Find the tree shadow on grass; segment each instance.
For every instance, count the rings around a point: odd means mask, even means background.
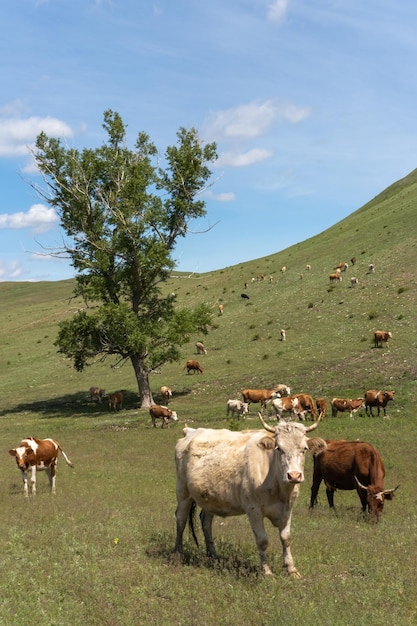
[[[93,418],[105,415],[117,415],[126,411],[138,410],[139,406],[138,394],[130,391],[126,391],[123,404],[123,409],[118,411],[109,408],[107,397],[104,397],[101,403],[91,400],[89,395],[84,391],[71,394],[66,394],[45,400],[23,402],[16,404],[12,407],[0,410],[0,416],[7,416],[24,413],[36,413],[46,419],[87,417],[90,416]]]

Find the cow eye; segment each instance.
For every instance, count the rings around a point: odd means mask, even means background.
[[[278,444],[277,446],[276,444],[275,449],[276,451],[281,452],[281,450]]]

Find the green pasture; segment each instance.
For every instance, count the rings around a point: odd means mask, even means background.
[[[415,496],[417,302],[417,176],[414,172],[345,220],[319,235],[279,253],[208,274],[174,274],[166,288],[177,294],[179,303],[208,303],[213,309],[213,325],[207,337],[192,337],[183,352],[183,362],[167,365],[150,377],[156,403],[161,384],[174,388],[173,406],[180,420],[166,429],[153,429],[148,411],[139,409],[134,374],[129,364],[98,363],[78,374],[54,346],[59,322],[85,304],[72,298],[72,281],[49,283],[0,283],[1,348],[0,355],[0,477],[2,550],[0,624],[16,626],[27,622],[59,626],[214,625],[299,625],[348,626],[352,624],[407,626],[417,621],[417,505]],[[186,534],[184,563],[171,559],[175,538],[175,482],[174,447],[185,425],[218,428],[258,428],[257,407],[252,406],[248,419],[238,423],[225,418],[228,398],[239,398],[242,387],[265,388],[278,383],[289,384],[293,391],[327,397],[361,397],[366,389],[395,389],[396,401],[388,405],[386,417],[328,415],[315,433],[325,438],[364,439],[379,448],[386,467],[385,487],[400,486],[392,502],[387,502],[379,525],[362,518],[356,492],[336,492],[337,515],[329,510],[322,485],[316,510],[308,510],[313,460],[306,458],[306,477],[294,510],[292,526],[292,552],[302,580],[290,580],[281,572],[281,548],[276,530],[267,522],[273,579],[260,576],[256,547],[246,517],[216,519],[213,530],[220,561],[214,564],[205,560],[202,533],[198,549]],[[50,496],[46,476],[38,472],[38,496],[25,499],[20,474],[7,451],[28,436],[57,438],[74,464],[73,470],[59,459],[56,497]],[[89,401],[88,388],[92,385],[127,390],[124,409],[116,413]],[[354,257],[358,261],[344,273],[342,283],[330,285],[328,277],[337,263]],[[384,348],[373,348],[373,330],[390,330],[394,337]],[[205,374],[186,374],[185,359],[198,357]],[[208,355],[196,357],[194,345],[197,340],[205,341]],[[286,328],[287,341],[281,343],[279,329]],[[357,287],[350,287],[350,276],[359,278]],[[367,273],[370,262],[375,264],[375,274]],[[218,304],[224,304],[224,315],[218,315]],[[265,281],[250,280],[264,273]],[[240,298],[244,290],[251,299]]]

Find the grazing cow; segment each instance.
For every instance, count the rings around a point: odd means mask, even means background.
[[[207,351],[203,343],[201,342],[197,342],[195,345],[197,353],[197,354],[202,355],[206,355],[207,353]]]
[[[368,266],[368,273],[373,273],[375,272],[375,268],[374,264],[370,263]]]
[[[245,293],[241,293],[241,298],[244,299],[248,299],[249,301],[250,297]]]
[[[327,411],[327,402],[325,398],[319,397],[320,398],[316,398],[316,407],[320,418],[323,419],[325,418]]]
[[[237,399],[229,399],[227,403],[227,415],[228,417],[230,412],[234,417],[235,413],[239,417],[248,413],[248,403]]]
[[[283,266],[280,271],[284,274],[286,272],[287,268],[286,266]]]
[[[318,427],[318,422],[307,428],[303,424],[281,422],[274,428],[266,424],[259,413],[259,417],[265,430],[231,431],[224,429],[184,428],[184,437],[177,442],[175,450],[177,481],[176,493],[177,497],[176,522],[177,530],[175,552],[183,553],[183,534],[188,520],[194,538],[193,514],[197,505],[202,508],[200,515],[208,556],[216,560],[217,556],[212,536],[212,523],[214,515],[225,517],[235,515],[247,515],[256,540],[262,573],[268,575],[272,574],[267,559],[268,540],[263,520],[266,516],[279,530],[282,547],[284,568],[289,576],[300,577],[293,560],[290,545],[290,532],[292,508],[304,478],[305,451],[309,449],[313,452],[325,448],[325,441],[319,438],[308,439],[305,434]]]
[[[351,418],[353,418],[353,414],[357,412],[361,408],[365,406],[364,399],[362,398],[353,399],[337,398],[333,398],[331,402],[332,410],[332,417],[337,417],[337,412],[349,412]]]
[[[251,403],[256,403],[260,402],[261,407],[265,407],[268,401],[275,397],[280,396],[276,389],[272,389],[268,390],[264,389],[259,390],[243,389],[242,391],[243,401],[248,403],[248,405]]]
[[[312,421],[314,421],[317,415],[316,408],[312,396],[304,393],[300,393],[302,394],[297,394],[293,397],[298,399],[298,404],[297,413],[300,419],[304,421],[306,413],[310,413]]]
[[[306,270],[309,271],[311,271],[311,264],[307,264],[306,266]]]
[[[380,414],[380,410],[382,407],[385,417],[387,403],[394,400],[395,391],[383,391],[369,390],[365,392],[364,401],[366,410],[366,414],[373,416],[372,407],[377,407],[378,417]]]
[[[184,369],[187,369],[187,374],[189,374],[192,370],[194,374],[194,372],[203,373],[203,369],[200,365],[198,361],[194,360],[187,360],[186,365],[185,363]]]
[[[166,424],[167,425],[169,424],[169,420],[178,421],[177,413],[171,410],[167,407],[160,405],[151,405],[149,411],[152,421],[153,427],[156,427],[156,419],[162,419],[161,428]]]
[[[92,401],[97,400],[98,404],[102,402],[102,399],[105,395],[105,390],[98,387],[93,386],[89,388],[90,400]]]
[[[281,341],[286,341],[286,333],[285,329],[281,329],[280,332]]]
[[[170,387],[166,386],[161,386],[160,391],[162,397],[164,401],[168,404],[173,395],[172,390]]]
[[[334,282],[338,281],[342,281],[342,277],[341,277],[339,272],[336,272],[329,275],[329,280],[331,283]]]
[[[295,417],[295,415],[298,415],[298,409],[299,405],[298,398],[291,396],[284,397],[279,397],[272,400],[272,405],[278,420],[278,418],[283,420],[283,413],[290,413],[290,417]]]
[[[60,445],[58,441],[50,438],[46,439],[39,439],[30,437],[22,440],[19,446],[14,449],[9,450],[9,454],[15,457],[17,465],[21,472],[24,486],[24,495],[28,497],[28,479],[27,475],[29,468],[31,471],[31,479],[32,495],[36,495],[36,470],[45,470],[48,478],[52,494],[56,494],[56,469],[58,453],[60,450],[68,466],[74,467],[72,463]]]
[[[337,489],[346,490],[357,490],[364,512],[368,509],[373,517],[377,522],[383,509],[385,499],[391,500],[395,489],[385,490],[383,484],[385,473],[384,466],[380,455],[376,448],[367,442],[338,440],[326,441],[327,448],[314,456],[314,466],[310,505],[311,509],[317,502],[317,496],[321,482],[325,482],[328,502],[330,507],[334,509],[334,493]]]
[[[109,408],[113,408],[115,410],[113,411],[121,410],[123,406],[124,394],[125,396],[126,390],[120,390],[108,395],[108,402]]]
[[[354,265],[355,265],[357,260],[355,256],[353,256],[350,261],[351,261],[351,264]]]
[[[277,384],[274,388],[274,390],[278,393],[280,397],[286,397],[291,395],[291,388],[288,386],[284,384]]]
[[[388,340],[392,338],[392,333],[390,332],[378,330],[374,332],[374,346],[375,348],[380,347],[382,347],[382,344],[388,342]]]
[[[357,277],[351,277],[350,279],[351,287],[356,287],[354,286],[358,285],[359,281]]]
[[[219,312],[219,315],[222,315],[224,310],[224,308],[223,304],[219,304],[218,308]]]

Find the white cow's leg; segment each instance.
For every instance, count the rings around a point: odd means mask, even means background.
[[[51,491],[51,492],[54,496],[56,492],[56,475],[55,466],[51,465],[49,468],[45,468],[45,469],[48,479]]]
[[[36,493],[36,465],[33,465],[31,469],[31,478],[32,494],[35,495]]]
[[[215,548],[212,536],[212,524],[214,515],[212,513],[201,510],[200,516],[202,527],[205,539],[207,556],[208,556],[214,559],[218,558]]]
[[[254,534],[260,559],[260,564],[262,572],[266,575],[273,575],[267,560],[268,538],[265,528],[262,515],[258,512],[248,512],[247,514]]]
[[[191,508],[192,502],[191,497],[186,497],[183,499],[178,498],[178,504],[175,515],[176,517],[176,524],[177,528],[176,541],[174,551],[182,553],[183,551],[183,536],[184,530],[188,520]]]
[[[21,473],[24,486],[24,496],[27,497],[28,497],[28,481],[27,472],[22,470],[21,469]]]
[[[290,546],[291,540],[290,536],[291,530],[291,511],[286,508],[282,513],[277,523],[271,522],[279,528],[280,536],[283,552],[283,563],[288,575],[300,578],[301,577],[294,564]]]

